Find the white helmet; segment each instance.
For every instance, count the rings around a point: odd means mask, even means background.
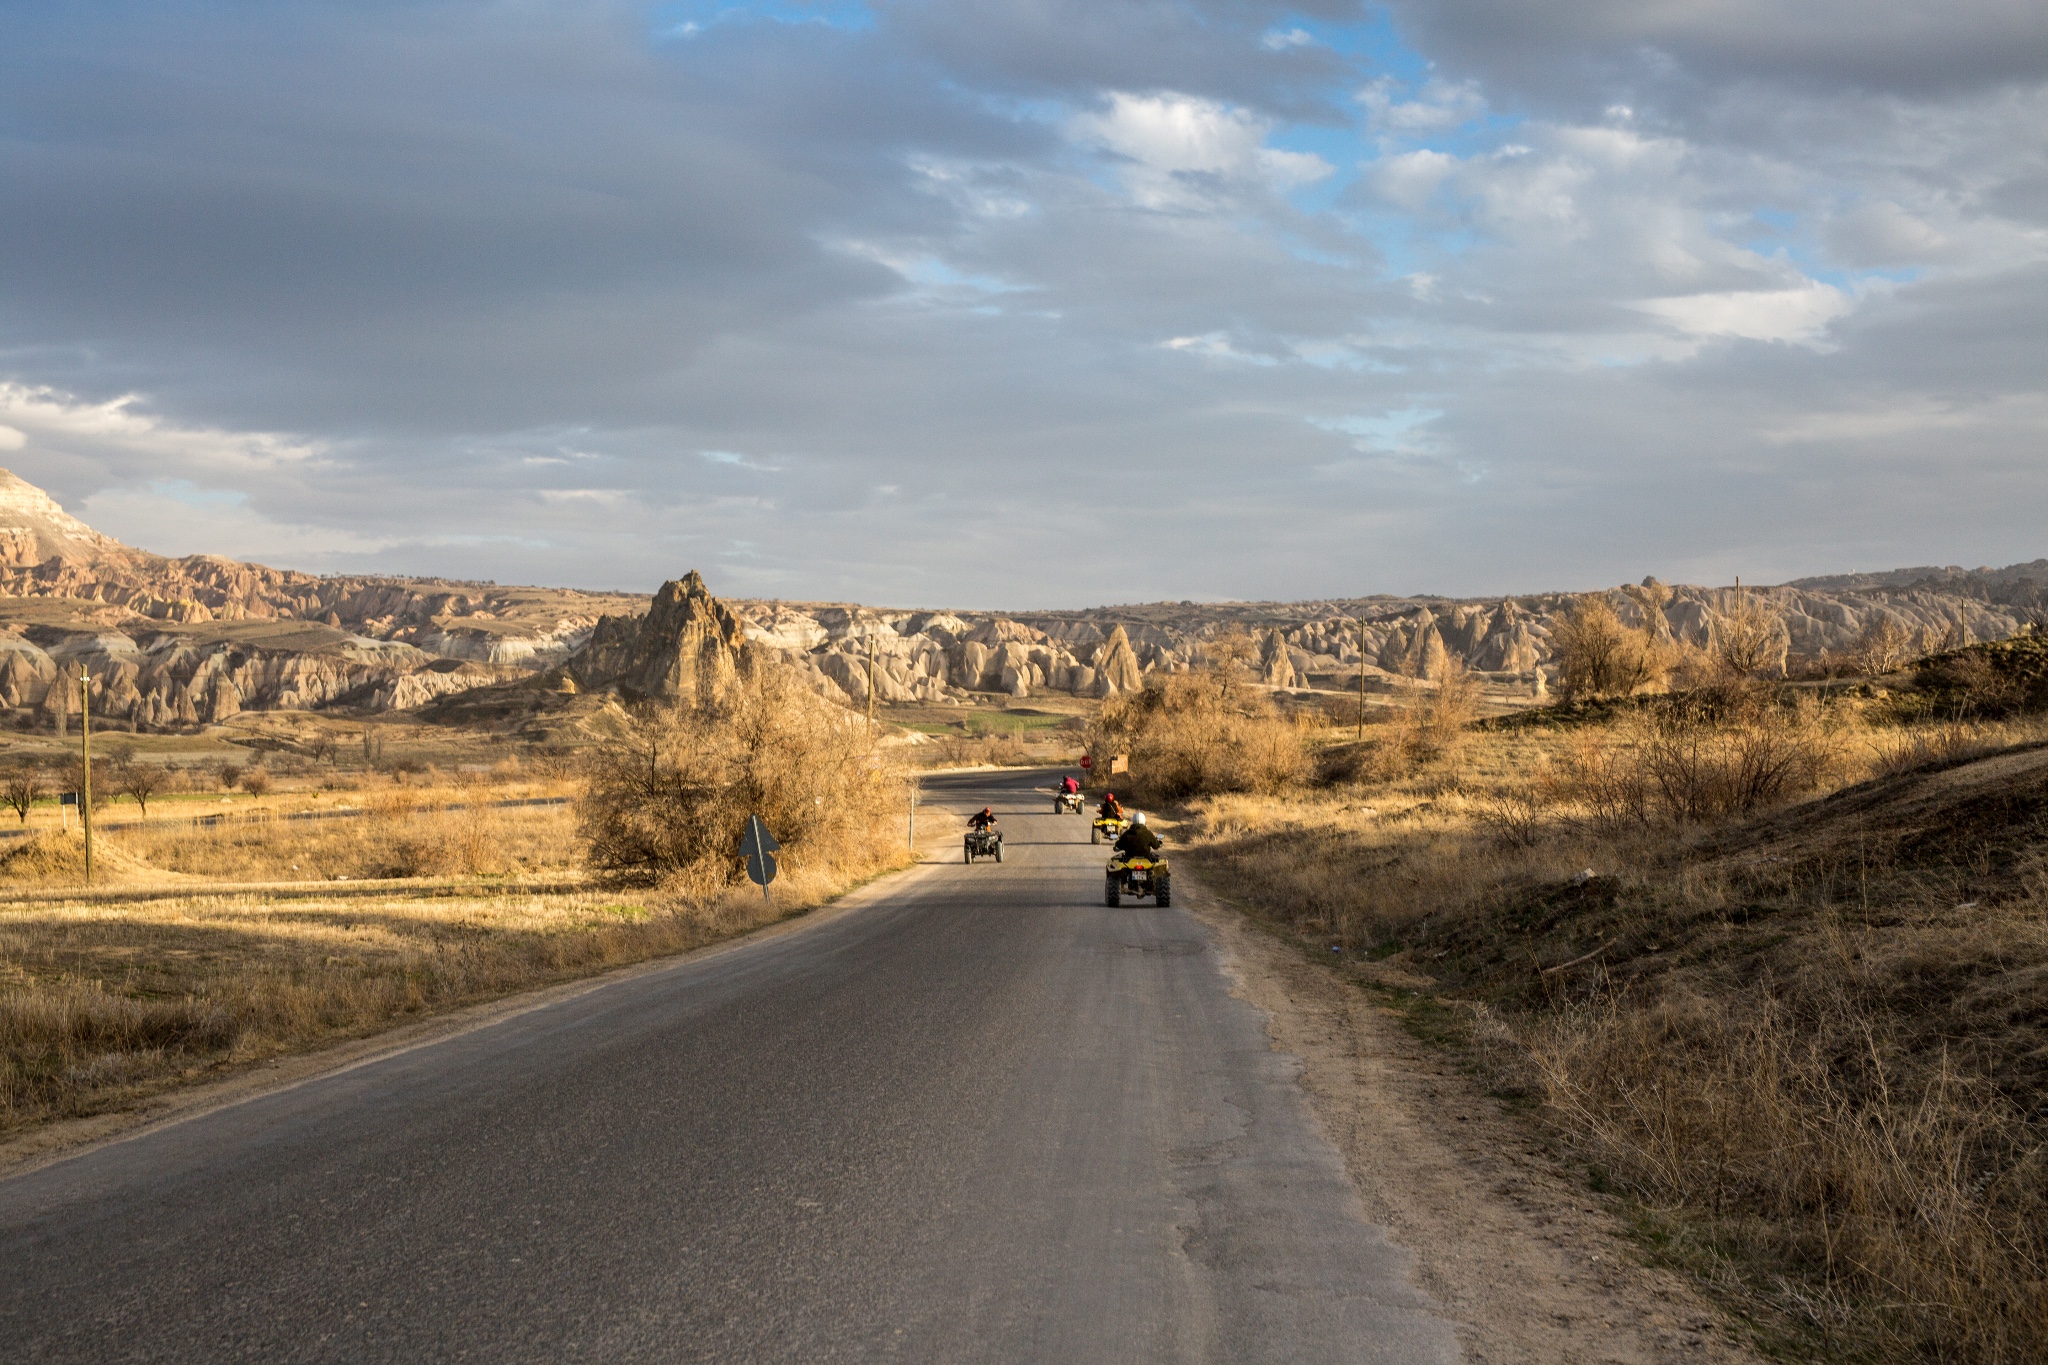
[[[1140,811],[1134,813],[1132,817],[1133,823],[1140,825],[1146,824],[1146,816],[1144,812]]]

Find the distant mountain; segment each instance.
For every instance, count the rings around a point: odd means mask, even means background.
[[[1223,636],[1249,637],[1235,647],[1273,687],[1357,686],[1360,670],[1382,687],[1403,676],[1433,679],[1452,658],[1500,682],[1537,688],[1550,665],[1553,625],[1584,594],[1552,593],[1481,599],[1376,596],[1286,603],[1166,603],[1022,613],[879,609],[853,604],[717,600],[692,573],[658,597],[391,576],[317,576],[205,555],[169,558],[124,545],[69,516],[40,489],[0,469],[0,722],[20,727],[62,724],[83,669],[94,677],[96,715],[146,728],[182,729],[219,721],[245,709],[408,710],[478,690],[479,716],[513,693],[666,695],[678,678],[747,645],[804,671],[819,691],[854,702],[958,702],[972,693],[1114,695],[1141,685],[1146,673],[1189,669]],[[1749,591],[1777,613],[1785,656],[1847,652],[1875,621],[1891,621],[1924,640],[2000,639],[2048,618],[2048,559],[1999,569],[1921,568],[1815,578]],[[1605,594],[1625,618],[1700,644],[1710,644],[1735,592],[1730,588],[1658,585],[1654,593],[1618,588]]]
[[[18,726],[57,724],[72,706],[81,669],[94,677],[95,714],[153,728],[191,727],[224,719],[240,710],[339,706],[372,710],[417,707],[437,696],[562,663],[586,641],[602,616],[644,610],[645,597],[445,580],[371,576],[318,576],[208,555],[170,558],[125,545],[66,514],[44,491],[0,469],[0,715]]]

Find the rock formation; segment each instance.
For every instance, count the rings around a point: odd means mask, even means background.
[[[693,702],[714,700],[737,676],[746,642],[743,624],[730,608],[711,596],[699,574],[693,569],[682,579],[664,583],[644,617],[606,616],[600,619],[587,644],[568,662],[567,671],[582,691],[613,689],[631,699]]]

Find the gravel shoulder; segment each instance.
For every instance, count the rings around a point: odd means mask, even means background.
[[[1416,1281],[1454,1320],[1468,1361],[1565,1364],[1689,1361],[1747,1365],[1760,1359],[1742,1344],[1736,1327],[1676,1272],[1647,1265],[1618,1220],[1575,1184],[1528,1128],[1446,1057],[1410,1036],[1394,1013],[1183,876],[1181,901],[1215,933],[1239,995],[1265,1013],[1273,1048],[1301,1059],[1301,1082],[1318,1121],[1342,1155],[1371,1219],[1416,1256]]]

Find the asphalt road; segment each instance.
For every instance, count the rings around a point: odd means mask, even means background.
[[[1271,1051],[1257,1012],[1232,997],[1208,933],[1181,909],[1103,907],[1101,860],[1080,817],[1050,815],[1042,774],[973,774],[929,781],[926,799],[997,808],[1007,835],[1005,863],[933,864],[864,893],[860,908],[801,931],[679,964],[0,1182],[0,1361],[1150,1361],[1429,1362],[1457,1358],[1453,1333],[1405,1278],[1406,1257],[1366,1221],[1333,1149],[1313,1128],[1287,1059]]]

